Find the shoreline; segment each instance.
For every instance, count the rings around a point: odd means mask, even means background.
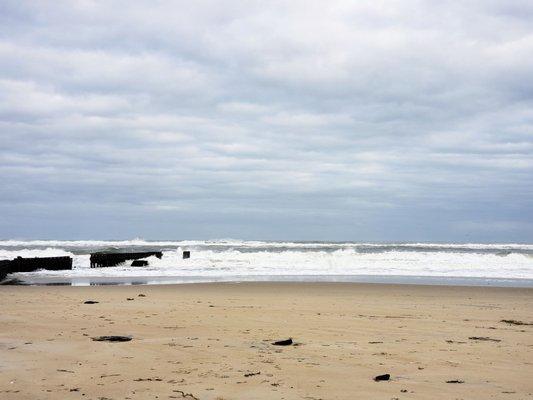
[[[36,284],[116,284],[177,283],[216,281],[334,281],[361,282],[408,283],[497,286],[533,286],[533,244],[417,243],[296,242],[228,240],[207,240],[176,242],[134,241],[67,242],[63,241],[22,241],[0,246],[0,259],[12,260],[18,257],[23,259],[44,258],[68,256],[72,258],[72,268],[64,271],[45,271],[19,275],[24,280],[32,280]],[[94,261],[104,253],[115,258],[122,254],[129,260],[107,268],[90,268],[100,265]],[[155,254],[135,261],[149,265],[131,265],[139,255]],[[183,259],[183,252],[188,252],[187,257]]]
[[[0,302],[4,308],[0,316],[0,397],[7,400],[38,399],[141,399],[168,398],[214,400],[283,398],[287,400],[308,398],[337,399],[370,398],[399,399],[501,398],[516,400],[532,397],[533,288],[403,285],[352,283],[213,283],[174,285],[69,287],[63,286],[0,286]],[[133,340],[123,343],[108,343],[91,340],[101,335],[128,335]],[[296,345],[284,347],[274,346],[271,342],[291,338]],[[390,373],[391,381],[375,382],[373,377]],[[83,304],[90,299],[95,304]]]
[[[502,287],[533,288],[533,279],[469,277],[439,276],[391,275],[260,275],[238,276],[209,277],[203,276],[109,276],[79,277],[35,275],[26,276],[17,274],[11,278],[12,282],[7,281],[9,285],[54,286],[91,286],[154,285],[213,283],[251,283],[255,282],[274,283],[286,282],[291,283],[351,283],[423,285],[442,286],[489,287]]]

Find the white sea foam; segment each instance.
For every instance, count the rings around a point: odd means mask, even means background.
[[[9,260],[13,259],[17,257],[29,258],[36,257],[50,257],[69,256],[73,256],[73,254],[60,248],[48,247],[46,248],[26,248],[19,250],[0,249],[0,260]]]
[[[371,275],[378,276],[393,275],[406,276],[508,278],[533,279],[533,245],[505,244],[501,245],[471,244],[364,244],[301,243],[273,242],[213,241],[147,242],[139,239],[134,246],[131,241],[92,241],[74,242],[43,241],[21,244],[32,248],[15,249],[13,245],[5,245],[5,241],[0,243],[0,259],[11,259],[17,257],[43,257],[69,255],[73,257],[73,271],[41,271],[31,274],[76,277],[125,277],[146,276],[171,277],[186,276],[209,277],[244,276],[318,275]],[[129,262],[116,267],[91,269],[89,263],[89,250],[79,251],[71,249],[126,247],[135,251],[135,246],[150,247],[162,246],[166,248],[161,259],[148,257],[149,267],[131,267]],[[183,260],[181,256],[183,249],[192,249],[192,258]]]

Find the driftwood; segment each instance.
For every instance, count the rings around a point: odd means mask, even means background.
[[[292,338],[289,338],[289,339],[277,341],[272,343],[273,345],[282,346],[289,346],[293,344],[293,342]]]
[[[508,319],[504,319],[500,321],[500,322],[512,325],[524,326],[533,325],[533,323],[530,323],[516,320]]]
[[[483,341],[501,342],[501,340],[500,339],[496,339],[488,337],[477,337],[473,336],[475,337],[469,337],[470,340]]]
[[[118,342],[127,342],[132,340],[132,336],[120,336],[112,335],[110,336],[103,336],[93,337],[92,340],[95,341],[99,341]]]

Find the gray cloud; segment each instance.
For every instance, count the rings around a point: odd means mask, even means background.
[[[0,226],[0,237],[111,238],[142,236],[149,238],[200,238],[229,237],[278,239],[531,241],[533,237],[533,34],[533,6],[527,1],[474,1],[469,3],[416,1],[386,2],[272,2],[268,4],[233,2],[43,2],[3,1],[0,7]]]

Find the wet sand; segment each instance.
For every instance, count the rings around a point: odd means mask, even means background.
[[[9,399],[326,399],[533,399],[533,326],[501,322],[509,319],[533,324],[533,289],[328,283],[246,283],[242,284],[219,284],[89,287],[0,287],[0,399]],[[92,341],[99,335],[132,335],[132,341],[118,343]],[[271,341],[293,337],[296,345],[284,347],[272,346]],[[389,382],[374,382],[374,376],[387,373],[392,376]],[[87,300],[96,300],[97,304],[83,304]]]

